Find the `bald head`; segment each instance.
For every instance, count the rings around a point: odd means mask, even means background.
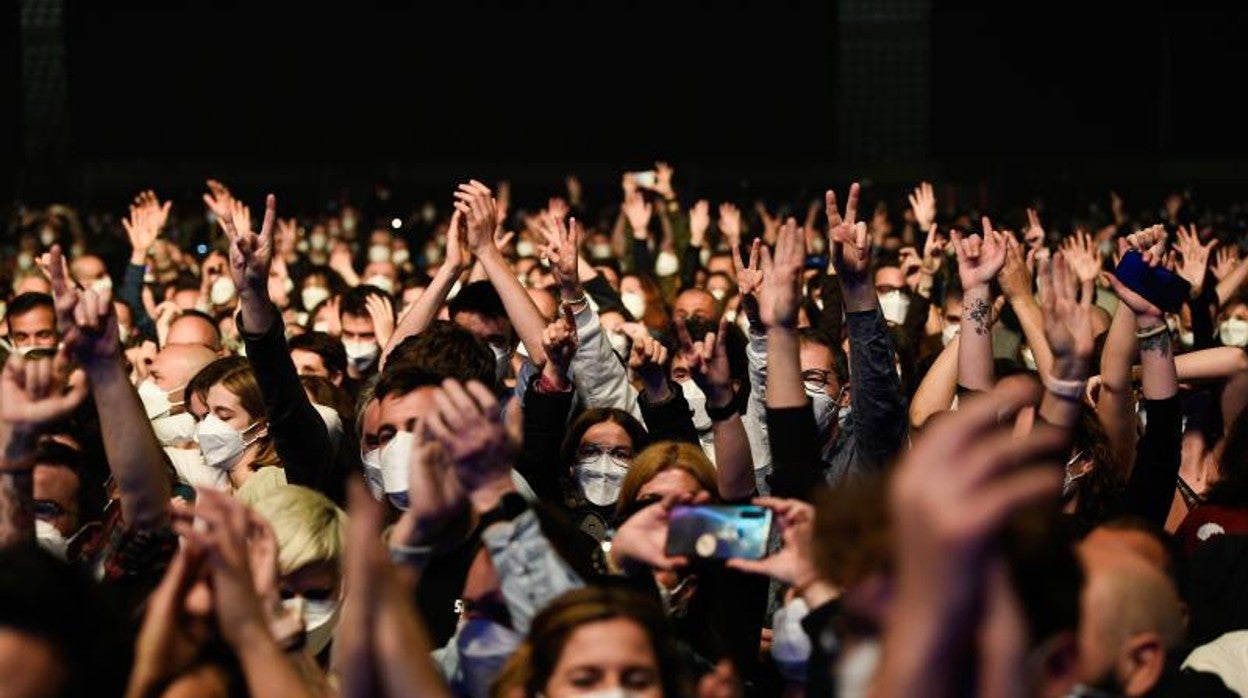
[[[681,292],[674,303],[674,312],[677,317],[681,317],[687,320],[695,317],[704,320],[715,322],[719,320],[720,311],[718,303],[712,294],[701,288],[691,288]]]
[[[171,344],[162,349],[153,360],[148,374],[156,385],[167,392],[176,390],[187,384],[194,375],[217,358],[214,352],[205,346],[197,344]]]
[[[72,261],[70,267],[72,276],[81,284],[88,287],[107,276],[107,269],[102,259],[94,255],[81,255]]]
[[[220,350],[221,344],[221,334],[215,323],[205,315],[191,312],[182,314],[172,322],[166,341],[167,345],[182,344],[192,344],[204,346],[215,352]]]

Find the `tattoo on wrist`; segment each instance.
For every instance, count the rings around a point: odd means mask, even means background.
[[[1169,331],[1164,331],[1139,339],[1139,349],[1141,353],[1146,352],[1157,352],[1164,357],[1169,357],[1171,354],[1171,344]]]
[[[974,332],[978,335],[983,335],[988,334],[990,317],[990,307],[987,301],[981,298],[973,301],[968,317],[972,320]]]

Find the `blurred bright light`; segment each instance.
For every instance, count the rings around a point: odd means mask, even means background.
[[[402,221],[398,218],[394,218],[391,222],[392,229],[399,230],[402,226]]]

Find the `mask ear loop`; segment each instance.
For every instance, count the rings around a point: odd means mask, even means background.
[[[259,419],[254,422],[239,432],[240,435],[245,434],[261,423],[262,419]],[[249,441],[245,440],[244,443],[244,449],[250,446],[260,439],[264,435],[258,435]]]

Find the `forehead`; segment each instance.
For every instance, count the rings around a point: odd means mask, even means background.
[[[638,498],[654,495],[662,497],[670,494],[679,493],[697,494],[703,491],[702,486],[692,475],[683,469],[671,468],[657,473],[638,489]]]
[[[207,393],[205,402],[208,407],[213,408],[220,407],[241,408],[241,403],[239,397],[226,388],[222,383],[217,383],[210,387]]]
[[[620,425],[612,421],[605,421],[592,425],[582,436],[581,443],[591,443],[610,446],[632,446],[632,440],[627,431]]]
[[[878,285],[882,284],[899,286],[904,284],[905,280],[904,274],[900,268],[895,266],[882,266],[876,270],[875,277],[875,283]]]
[[[799,351],[800,363],[803,370],[811,368],[819,368],[828,369],[832,368],[833,362],[833,355],[831,349],[823,345],[812,342],[801,342]]]
[[[379,402],[379,425],[390,425],[397,429],[403,429],[410,420],[420,418],[434,408],[434,395],[437,390],[437,386],[422,386],[402,395],[388,395]]]
[[[565,666],[610,666],[639,662],[649,664],[655,663],[653,649],[643,629],[634,621],[622,617],[580,625],[569,636],[559,663]]]
[[[19,315],[11,313],[8,317],[9,322],[14,326],[31,327],[43,327],[53,325],[55,318],[54,313],[51,308],[44,306],[36,306]]]
[[[708,293],[700,290],[692,289],[684,292],[679,295],[676,302],[676,308],[696,310],[708,310],[713,314],[715,306],[715,298]]]
[[[452,319],[456,324],[478,337],[493,334],[506,334],[509,327],[507,319],[502,317],[498,318],[488,318],[474,312],[460,311]]]
[[[352,314],[344,312],[341,316],[341,324],[344,330],[355,332],[362,331],[367,331],[373,329],[373,322],[370,316],[366,314],[362,316]]]
[[[369,264],[365,267],[364,274],[365,277],[374,275],[393,276],[397,275],[397,267],[391,262],[374,262]]]

